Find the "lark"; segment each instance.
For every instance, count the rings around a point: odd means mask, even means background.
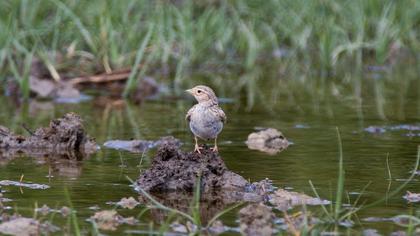
[[[197,138],[204,140],[214,140],[214,147],[210,149],[214,152],[218,152],[217,139],[218,135],[223,130],[223,126],[227,119],[225,114],[218,104],[218,100],[215,94],[212,89],[203,85],[199,85],[185,91],[189,93],[194,96],[198,103],[195,105],[187,112],[186,119],[189,123],[190,129],[194,135],[195,142],[195,146],[194,151],[201,153],[200,151],[201,147],[199,147]]]

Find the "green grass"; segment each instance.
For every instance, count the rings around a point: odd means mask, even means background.
[[[336,129],[338,141],[338,149],[339,153],[338,164],[338,172],[335,201],[330,204],[330,211],[323,205],[321,205],[322,213],[318,214],[319,222],[315,225],[310,225],[306,218],[299,230],[301,230],[301,235],[309,235],[308,228],[312,233],[316,232],[331,231],[339,233],[343,231],[340,226],[344,221],[351,222],[354,226],[348,228],[349,231],[352,231],[354,227],[362,226],[357,217],[357,213],[360,211],[366,211],[368,209],[386,201],[390,198],[397,196],[402,193],[408,184],[412,183],[415,176],[415,172],[418,168],[420,163],[420,145],[417,149],[417,156],[416,161],[409,177],[400,185],[390,193],[388,193],[382,198],[368,204],[359,202],[361,198],[370,184],[369,182],[362,190],[359,196],[351,203],[347,193],[348,205],[353,206],[347,209],[343,207],[343,199],[345,196],[345,176],[343,148],[342,141],[338,126]],[[396,218],[400,218],[403,221],[394,223],[402,227],[407,231],[407,235],[412,235],[416,226],[420,225],[420,220],[417,213],[406,215],[397,215]],[[321,198],[311,180],[308,181],[316,197]],[[387,167],[387,172],[390,182],[391,180],[391,170],[389,169],[388,154],[386,161]],[[306,212],[306,206],[303,206],[303,212]],[[359,221],[354,222],[355,218]],[[356,230],[351,233],[357,232]]]
[[[136,68],[130,76],[124,96],[130,92],[138,78],[145,74],[152,74],[162,68],[169,68],[169,75],[164,75],[176,89],[180,90],[197,82],[190,75],[201,74],[208,78],[207,83],[218,87],[225,86],[233,87],[238,92],[245,90],[249,96],[247,103],[251,107],[257,97],[257,81],[274,83],[279,75],[267,78],[256,71],[281,68],[289,73],[313,73],[324,76],[349,71],[349,67],[361,68],[364,63],[387,65],[399,57],[390,48],[402,48],[417,59],[420,48],[420,2],[415,0],[396,1],[388,0],[354,0],[318,0],[314,1],[294,0],[241,1],[237,0],[195,1],[190,0],[176,1],[126,1],[110,0],[106,1],[56,0],[5,0],[0,3],[0,79],[15,78],[23,90],[24,97],[28,96],[28,76],[27,66],[32,57],[43,58],[44,62],[49,63],[49,70],[53,76],[56,69],[62,77],[71,77],[78,73],[86,74],[126,67]],[[279,48],[286,52],[285,56],[273,57],[273,52],[280,52]],[[146,68],[137,72],[137,64],[142,64]],[[60,53],[64,60],[56,60],[54,56]],[[223,78],[220,82],[216,77]]]
[[[358,204],[360,198],[368,185],[362,190],[362,194],[351,204],[353,207],[349,209],[343,208],[343,199],[345,196],[344,192],[345,178],[344,159],[342,143],[341,135],[338,127],[336,127],[336,130],[338,142],[338,151],[339,155],[338,162],[338,174],[337,179],[336,194],[334,202],[330,204],[330,211],[325,206],[321,205],[323,212],[320,225],[334,226],[334,231],[338,231],[338,228],[344,221],[353,222],[352,217],[360,210],[362,206]],[[313,185],[312,181],[308,181],[315,195],[319,198],[321,198],[316,190],[315,186]],[[307,224],[305,228],[308,228]]]

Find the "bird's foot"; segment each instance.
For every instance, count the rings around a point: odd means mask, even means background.
[[[194,152],[198,152],[200,155],[201,153],[200,149],[203,149],[203,147],[199,147],[196,143],[194,150]]]
[[[218,147],[216,146],[212,147],[214,148],[210,148],[210,150],[217,153],[218,151]]]

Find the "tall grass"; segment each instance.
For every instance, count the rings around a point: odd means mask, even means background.
[[[401,47],[415,55],[420,48],[420,2],[415,0],[400,1],[380,0],[365,1],[361,0],[319,0],[315,1],[293,0],[241,1],[237,0],[195,1],[190,0],[174,1],[125,1],[111,0],[107,1],[55,0],[30,1],[26,0],[6,0],[0,2],[0,63],[0,77],[13,77],[22,82],[21,86],[25,89],[25,75],[20,72],[32,51],[35,58],[43,54],[50,55],[51,66],[70,77],[65,70],[76,65],[82,74],[94,73],[100,70],[109,72],[117,68],[134,66],[140,63],[150,65],[141,73],[132,73],[124,94],[129,93],[139,74],[155,72],[158,68],[169,68],[169,78],[175,88],[189,87],[193,82],[190,75],[198,73],[213,78],[218,74],[224,77],[223,84],[239,91],[255,90],[258,76],[240,76],[254,73],[256,67],[285,67],[285,71],[295,70],[301,73],[317,73],[324,76],[343,70],[349,71],[349,65],[356,64],[359,69],[364,62],[386,65],[398,58]],[[55,61],[51,52],[65,53],[71,47],[75,48],[72,58],[81,60],[80,64]],[[260,82],[276,82],[278,76],[265,78]],[[239,78],[246,78],[247,83],[241,83]],[[254,102],[251,97],[247,105]],[[154,25],[153,31],[149,26]]]

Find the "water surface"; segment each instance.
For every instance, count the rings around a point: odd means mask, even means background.
[[[288,96],[287,88],[282,91],[269,110],[258,104],[250,112],[238,106],[239,101],[222,105],[228,117],[228,122],[219,140],[221,154],[229,169],[254,182],[269,177],[277,187],[286,187],[313,195],[309,180],[313,182],[322,199],[334,200],[338,166],[338,143],[336,127],[340,130],[343,142],[345,177],[345,190],[351,193],[349,198],[353,201],[368,184],[360,202],[370,203],[383,198],[407,179],[415,163],[420,136],[416,136],[420,131],[394,130],[389,129],[382,133],[371,133],[364,130],[370,126],[388,127],[402,124],[419,125],[418,120],[420,109],[418,84],[414,81],[408,81],[402,91],[391,82],[382,84],[381,91],[377,90],[378,82],[367,82],[360,97],[355,97],[351,88],[347,94],[332,95],[328,92],[318,95],[314,93]],[[51,207],[69,206],[68,197],[76,210],[82,228],[91,229],[90,224],[83,220],[95,214],[89,207],[97,206],[102,209],[113,209],[107,202],[119,200],[123,197],[137,196],[126,177],[134,179],[150,164],[155,151],[139,154],[110,150],[102,147],[100,151],[80,162],[25,156],[0,159],[0,180],[18,180],[23,176],[24,181],[51,185],[51,189],[43,190],[22,189],[15,187],[1,187],[6,191],[3,196],[14,200],[9,205],[22,215],[31,215],[36,204],[40,206],[46,204]],[[7,98],[1,98],[2,110],[0,114],[0,123],[24,135],[23,123],[32,128],[48,125],[48,121],[71,111],[77,112],[85,121],[87,132],[101,144],[110,139],[141,139],[154,140],[171,134],[183,142],[183,150],[193,149],[193,139],[184,120],[185,113],[193,104],[193,100],[159,101],[147,101],[140,106],[128,104],[124,107],[97,107],[93,100],[78,104],[55,104],[45,101],[33,101],[18,108]],[[409,204],[402,198],[404,191],[375,206],[361,211],[357,215],[360,222],[352,229],[357,231],[367,228],[373,228],[384,234],[401,229],[390,222],[369,223],[362,220],[367,217],[391,217],[401,214],[415,214],[418,208],[416,204]],[[247,135],[257,127],[271,127],[279,129],[294,144],[286,150],[273,156],[260,152],[248,150],[245,142]],[[141,227],[121,226],[116,233],[120,233],[127,229],[149,228],[149,217],[141,218]],[[419,178],[415,178],[405,189],[417,193],[420,189]],[[228,225],[236,226],[234,211],[223,218]],[[119,213],[125,216],[136,216],[140,208],[132,211],[124,210]],[[386,161],[388,155],[392,179],[389,179]],[[60,216],[55,216],[54,222],[66,221]],[[310,208],[319,214],[320,208]]]

